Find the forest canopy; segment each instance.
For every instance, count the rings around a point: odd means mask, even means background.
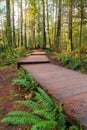
[[[86,52],[87,50],[87,0],[1,0],[0,3],[0,48],[8,46],[15,48],[21,46],[28,48],[43,48],[43,49],[47,48],[51,48],[56,50],[57,51],[63,51],[63,50],[72,52],[74,50],[80,53],[82,52]]]

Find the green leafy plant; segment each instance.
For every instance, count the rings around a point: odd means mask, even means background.
[[[33,79],[33,77],[29,74],[28,74],[21,68],[18,73],[17,78],[13,81],[13,85],[20,85],[25,88],[26,92],[29,88],[30,90],[35,88],[36,86],[37,88],[37,84]]]
[[[80,62],[79,64],[78,62],[74,64],[71,68],[74,70],[76,70],[80,68],[81,67]]]
[[[62,111],[61,107],[56,107],[53,101],[50,97],[50,96],[45,93],[45,91],[40,88],[39,87],[37,92],[35,92],[35,96],[34,100],[30,100],[22,101],[21,100],[17,101],[17,103],[26,105],[28,107],[32,109],[32,112],[30,113],[26,111],[13,111],[8,113],[7,117],[3,118],[2,121],[3,122],[9,122],[13,124],[31,124],[33,125],[31,129],[32,130],[47,130],[45,129],[49,130],[53,130],[55,128],[59,130],[64,130],[65,128],[66,118],[62,112]],[[59,123],[60,122],[62,123]]]
[[[79,129],[77,126],[73,125],[71,126],[70,126],[69,130],[82,130],[82,128]]]

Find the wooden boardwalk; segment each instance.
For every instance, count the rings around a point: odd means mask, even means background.
[[[63,108],[65,112],[69,119],[69,120],[74,121],[74,119],[75,119],[83,125],[85,130],[87,130],[87,75],[64,68],[50,63],[49,59],[47,58],[46,54],[43,54],[44,52],[40,52],[42,53],[41,55],[39,51],[38,53],[37,51],[35,56],[35,51],[34,53],[34,57],[32,56],[27,57],[27,60],[26,58],[21,61],[20,60],[20,64],[28,73],[32,74],[35,79],[50,95],[59,101],[62,102],[63,106]],[[21,64],[24,62],[26,61],[26,62],[25,64]],[[45,61],[46,58],[46,63]],[[32,60],[32,65],[31,63]]]

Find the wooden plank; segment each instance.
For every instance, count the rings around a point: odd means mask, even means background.
[[[46,55],[46,53],[42,51],[36,51],[31,54],[32,55]]]
[[[18,61],[17,65],[19,69],[20,65],[29,64],[36,64],[40,63],[38,64],[45,63],[49,63],[50,62],[47,56],[45,55],[31,55],[33,56],[28,56],[28,57],[21,59],[23,60]]]

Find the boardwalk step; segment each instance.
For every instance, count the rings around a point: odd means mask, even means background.
[[[50,63],[50,61],[46,55],[32,55],[30,56],[29,56],[21,60],[17,63],[18,68],[21,66],[19,65],[30,64],[36,64],[40,63],[38,64],[46,63]]]

